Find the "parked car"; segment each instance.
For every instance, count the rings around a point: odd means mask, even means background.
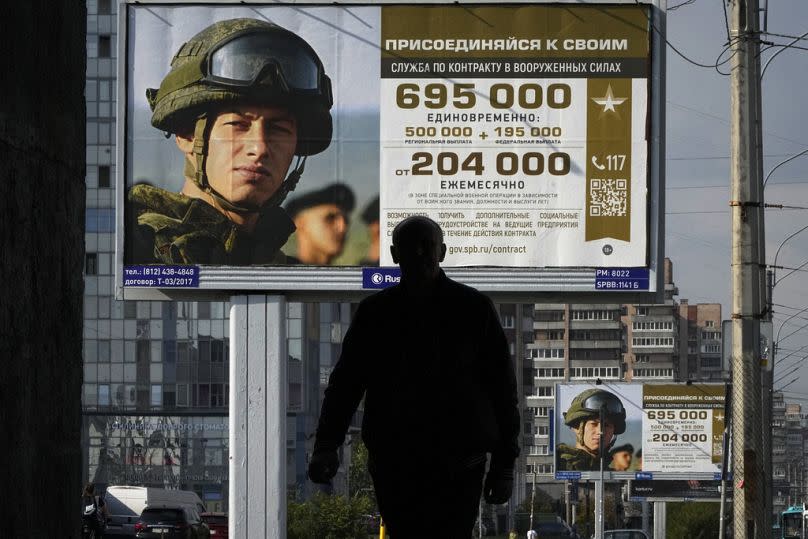
[[[228,517],[227,513],[219,512],[205,512],[200,515],[203,521],[207,524],[210,529],[210,535],[212,539],[228,539]]]
[[[162,507],[148,507],[144,509],[138,521],[135,525],[136,539],[210,539],[210,531],[208,525],[204,523],[195,508],[188,506],[166,506]]]
[[[195,508],[199,514],[204,512],[205,508],[199,496],[194,491],[176,490],[169,490],[160,488],[133,486],[108,486],[104,498],[108,512],[108,522],[104,537],[115,538],[123,537],[134,538],[136,532],[133,527],[146,507],[160,506],[189,506]]]

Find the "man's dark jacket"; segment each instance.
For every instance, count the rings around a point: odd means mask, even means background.
[[[489,299],[474,289],[451,280],[441,271],[435,293],[425,300],[415,299],[399,284],[362,300],[344,340],[341,355],[330,377],[317,430],[317,448],[334,449],[341,445],[353,414],[364,394],[365,401],[362,425],[362,438],[372,458],[403,458],[410,461],[474,456],[490,451],[499,462],[511,466],[518,453],[519,417],[516,381],[506,339],[495,310]]]

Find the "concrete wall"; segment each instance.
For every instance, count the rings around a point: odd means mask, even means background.
[[[79,499],[81,491],[80,413],[82,372],[81,351],[82,325],[85,129],[84,81],[86,9],[80,0],[29,0],[4,2],[0,6],[0,74],[0,250],[0,441],[3,458],[0,467],[0,536],[33,538],[78,537],[80,533]]]

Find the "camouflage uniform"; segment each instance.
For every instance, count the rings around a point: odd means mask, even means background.
[[[128,192],[127,225],[127,263],[246,265],[286,263],[290,261],[280,250],[296,227],[280,205],[300,180],[307,157],[324,151],[331,143],[333,100],[330,81],[317,54],[307,42],[292,32],[266,21],[243,18],[217,22],[204,29],[181,46],[172,60],[171,68],[158,89],[147,89],[146,95],[153,113],[151,122],[154,127],[168,134],[193,133],[193,155],[186,160],[185,174],[212,202],[166,191],[147,185],[136,185]],[[206,170],[210,132],[219,110],[242,103],[246,105],[283,107],[294,115],[297,128],[296,165],[275,193],[259,206],[230,201],[211,186]],[[228,219],[225,212],[258,216],[255,229],[249,232]]]
[[[600,469],[598,456],[591,453],[585,450],[563,444],[559,444],[556,450],[558,454],[558,471],[596,471]],[[607,455],[607,461],[604,465],[606,470],[609,464]]]
[[[295,229],[293,222],[281,208],[275,207],[262,213],[253,232],[249,233],[232,222],[216,209],[202,200],[146,185],[135,185],[128,195],[133,222],[128,230],[132,237],[132,261],[144,264],[195,264],[240,265],[283,264],[290,262],[280,249]]]

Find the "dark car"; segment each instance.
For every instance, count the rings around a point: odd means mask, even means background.
[[[202,520],[209,526],[211,539],[228,539],[228,518],[227,513],[219,512],[205,512],[200,515]]]
[[[195,508],[188,506],[163,506],[159,507],[148,507],[143,510],[139,520],[134,527],[137,539],[210,539],[210,533],[208,525],[204,523]]]

